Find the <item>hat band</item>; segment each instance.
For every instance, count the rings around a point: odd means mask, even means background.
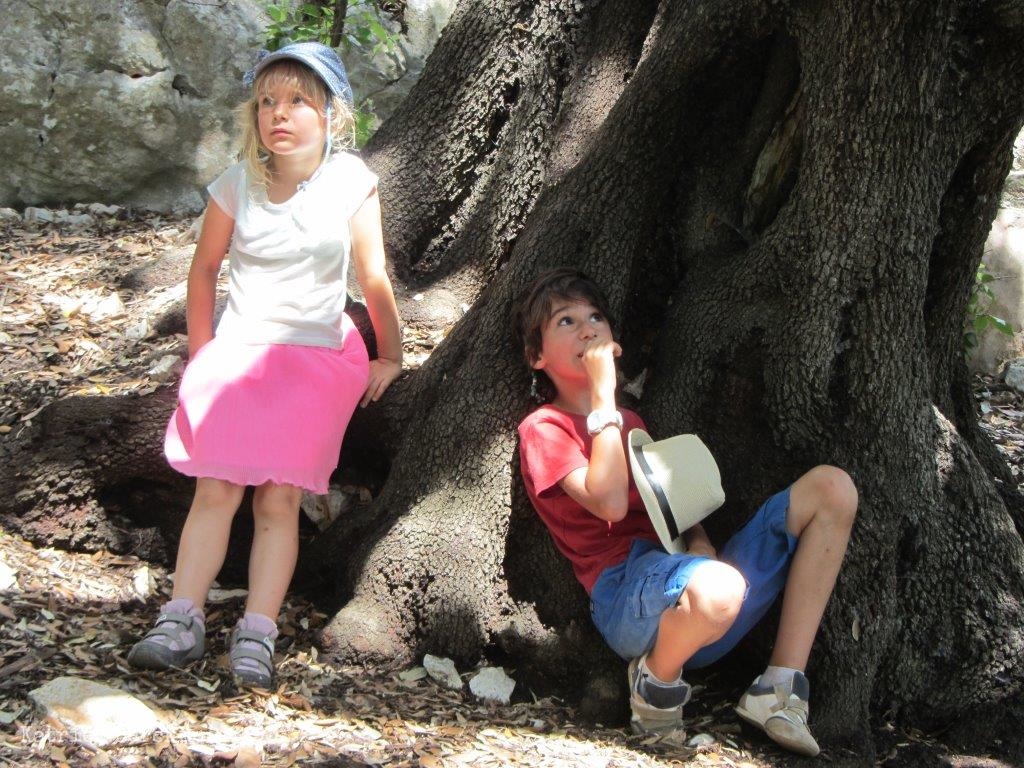
[[[657,480],[645,457],[642,446],[634,446],[633,451],[638,463],[653,492],[666,525],[670,541],[673,541],[679,537],[680,533],[668,500],[663,489]]]

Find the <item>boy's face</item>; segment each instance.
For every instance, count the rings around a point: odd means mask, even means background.
[[[589,301],[558,298],[553,303],[551,315],[541,330],[541,350],[531,367],[545,372],[558,388],[561,380],[588,379],[582,356],[589,344],[602,340],[612,341],[613,337],[609,322]]]

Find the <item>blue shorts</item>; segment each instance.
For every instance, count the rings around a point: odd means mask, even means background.
[[[591,593],[591,613],[595,625],[613,651],[625,659],[631,659],[648,651],[653,647],[662,613],[677,603],[695,569],[708,557],[666,553],[658,543],[639,539],[634,541],[626,561],[602,571]],[[765,614],[784,587],[797,539],[785,528],[791,490],[787,488],[766,500],[753,516],[721,549],[718,558],[740,571],[747,582],[747,591],[736,619],[724,636],[699,650],[686,664],[686,668],[697,668],[713,663],[730,651]]]

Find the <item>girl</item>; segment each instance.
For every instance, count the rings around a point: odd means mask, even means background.
[[[165,454],[173,468],[198,479],[194,499],[180,540],[172,600],[164,605],[154,627],[131,651],[127,660],[137,668],[164,669],[201,658],[205,646],[203,605],[210,585],[224,562],[231,522],[247,485],[256,486],[253,501],[255,528],[249,566],[249,592],[245,611],[231,637],[230,664],[237,681],[266,688],[272,684],[276,619],[297,560],[299,505],[303,488],[323,494],[337,461],[344,432],[356,405],[376,401],[401,371],[401,343],[395,298],[386,272],[376,178],[355,155],[339,150],[353,143],[352,94],[342,62],[333,50],[318,43],[297,43],[262,57],[242,82],[252,86],[252,96],[243,106],[243,158],[209,186],[210,200],[188,279],[187,316],[190,361],[180,385],[179,403],[166,431]],[[370,362],[360,335],[344,311],[350,252],[377,340],[379,356]],[[217,275],[226,253],[229,257],[229,302],[214,334],[213,316]]]

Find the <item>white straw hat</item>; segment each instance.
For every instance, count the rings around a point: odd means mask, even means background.
[[[646,431],[637,428],[630,430],[628,437],[630,462],[634,479],[656,532],[667,552],[685,552],[683,533],[723,504],[725,499],[718,467],[708,448],[695,434],[683,434],[655,442]]]

